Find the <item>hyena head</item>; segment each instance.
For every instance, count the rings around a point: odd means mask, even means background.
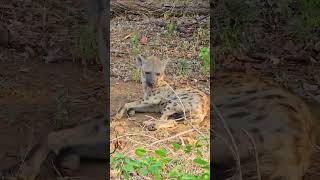
[[[140,55],[138,55],[136,59],[139,70],[140,68],[141,74],[141,81],[146,91],[146,88],[150,89],[150,90],[157,87],[163,83],[164,80],[165,62],[162,62],[158,57],[152,56],[146,58]]]

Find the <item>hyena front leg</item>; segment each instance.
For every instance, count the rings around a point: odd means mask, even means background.
[[[118,112],[115,117],[117,119],[121,119],[125,114],[126,113],[128,115],[132,115],[136,112],[157,112],[161,110],[157,107],[156,106],[160,101],[144,100],[138,100],[140,101],[129,102],[131,103],[126,103]]]

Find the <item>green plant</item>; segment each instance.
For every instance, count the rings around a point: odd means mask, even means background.
[[[184,76],[188,75],[189,71],[190,67],[189,69],[189,64],[187,60],[184,59],[180,61],[179,64],[178,71],[178,75]]]
[[[156,49],[158,45],[157,46],[157,42],[156,38],[152,37],[154,38],[151,38],[150,43],[149,45],[151,49]]]
[[[139,69],[136,68],[132,70],[131,73],[132,80],[136,82],[140,82],[141,78],[141,74]]]
[[[209,36],[209,32],[208,29],[205,29],[201,27],[199,27],[198,29],[197,27],[196,37],[199,39],[207,39],[205,38]]]
[[[140,52],[139,47],[139,39],[137,33],[133,33],[133,35],[131,39],[131,52],[133,56],[137,56]]]
[[[206,145],[208,149],[209,147],[208,138],[199,138],[195,145],[190,145],[182,146],[176,142],[171,145],[175,152],[180,152],[188,154],[192,153],[196,153],[196,158],[192,160],[192,164],[201,168],[203,173],[197,175],[184,172],[186,171],[179,163],[178,165],[179,160],[170,158],[168,156],[169,151],[163,148],[160,148],[153,151],[152,154],[148,153],[144,148],[136,148],[135,153],[138,159],[127,157],[120,153],[116,154],[115,156],[111,157],[111,168],[119,171],[121,175],[123,175],[125,179],[129,179],[131,173],[135,173],[134,172],[140,176],[153,176],[154,179],[172,178],[180,180],[190,179],[193,180],[210,180],[210,169],[209,162],[203,159],[201,148]],[[171,169],[167,172],[165,167],[170,164]]]
[[[318,36],[320,27],[320,1],[316,0],[301,0],[303,1],[299,1],[300,10],[295,14],[297,15],[293,15],[291,21],[291,27],[293,36],[297,38],[299,40],[307,41],[311,40],[314,36]]]
[[[168,21],[165,25],[166,31],[167,29],[168,34],[173,34],[175,27],[175,25],[173,23],[169,22]]]
[[[199,56],[200,60],[202,60],[202,67],[201,69],[204,74],[207,75],[210,73],[210,51],[208,47],[202,47],[201,49],[200,47]]]
[[[228,0],[221,2],[223,4],[216,10],[220,14],[216,17],[213,25],[215,33],[214,38],[214,44],[219,44],[219,49],[215,49],[216,56],[224,58],[224,54],[230,54],[232,51],[250,47],[253,42],[255,38],[253,33],[249,33],[249,27],[251,20],[255,17],[258,12],[254,2],[251,0]]]
[[[93,26],[86,24],[84,25],[76,25],[73,29],[74,34],[72,40],[71,48],[71,52],[73,57],[73,59],[79,59],[81,60],[83,64],[93,63],[94,61],[96,62],[98,51],[96,43],[94,28]]]
[[[136,149],[135,150],[135,154],[140,158],[139,160],[135,160],[131,158],[127,157],[126,157],[122,154],[121,153],[116,155],[115,157],[111,158],[111,164],[114,168],[119,170],[123,175],[125,179],[129,179],[129,175],[133,172],[137,172],[140,176],[146,176],[150,175],[154,176],[154,178],[158,180],[161,179],[160,171],[163,167],[166,164],[172,160],[166,157],[167,153],[168,152],[164,149],[158,149],[153,152],[158,156],[153,157],[149,156],[147,156],[146,150],[142,148],[138,148]]]

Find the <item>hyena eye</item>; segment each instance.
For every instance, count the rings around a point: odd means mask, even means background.
[[[157,76],[160,76],[160,73],[156,73]]]
[[[145,72],[145,74],[150,74],[150,72]]]

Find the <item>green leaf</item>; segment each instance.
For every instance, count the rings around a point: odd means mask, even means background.
[[[128,163],[129,164],[133,167],[136,168],[140,167],[141,165],[140,161],[136,160],[130,159]]]
[[[155,179],[157,180],[161,180],[161,176],[160,173],[156,173],[158,174],[155,174]]]
[[[156,148],[155,153],[161,157],[166,157],[167,155],[167,150],[165,149],[157,149]]]
[[[161,159],[162,164],[163,163],[166,164],[170,162],[171,161],[173,160],[170,158],[165,158],[167,157]]]
[[[201,167],[204,169],[210,171],[210,165],[209,164]]]
[[[210,173],[208,172],[204,172],[201,176],[201,180],[209,180],[210,178]]]
[[[151,166],[158,167],[156,168],[161,167],[164,165],[159,161],[156,162]]]
[[[129,173],[128,172],[124,172],[124,176],[125,180],[129,180]]]
[[[202,159],[198,158],[197,158],[192,161],[195,163],[201,165],[208,165],[208,162]]]
[[[178,174],[176,169],[173,169],[169,171],[167,176],[169,177],[167,178],[174,178],[178,177]]]
[[[202,153],[198,148],[196,151],[196,155],[199,157],[202,157]]]
[[[142,176],[147,176],[149,172],[148,171],[148,170],[144,168],[140,168],[138,171],[139,175]]]
[[[142,148],[136,148],[135,150],[135,154],[140,157],[144,156],[146,154],[146,150]]]
[[[195,144],[195,148],[196,146],[198,148],[203,146],[202,142],[200,141],[202,140],[198,140]]]
[[[151,166],[148,168],[150,172],[154,175],[158,173],[159,173],[158,168],[157,166]]]
[[[192,145],[189,144],[185,146],[184,151],[186,153],[190,153],[192,149]]]
[[[123,166],[123,169],[124,171],[129,173],[133,171],[134,169],[132,165],[131,164],[127,164]]]
[[[120,153],[116,155],[116,158],[119,159],[124,159],[125,158],[124,154]]]
[[[174,149],[174,151],[178,151],[181,147],[181,145],[177,143],[173,143],[172,145]]]
[[[188,174],[184,173],[180,178],[177,179],[186,180],[197,180],[199,179],[195,176]]]

